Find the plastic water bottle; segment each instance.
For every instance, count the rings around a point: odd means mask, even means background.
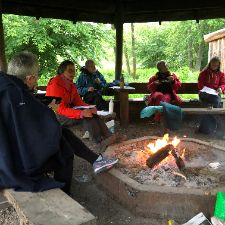
[[[109,106],[109,113],[113,113],[114,108],[113,110],[114,107],[114,104],[112,99],[110,99]]]
[[[124,87],[124,82],[125,84],[124,77],[121,73],[120,82],[120,88],[123,89]]]

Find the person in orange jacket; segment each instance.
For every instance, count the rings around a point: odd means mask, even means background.
[[[97,143],[102,143],[104,147],[109,145],[120,141],[125,139],[125,136],[120,135],[111,133],[103,121],[98,117],[96,107],[81,109],[75,109],[74,106],[90,106],[84,102],[81,98],[73,81],[76,72],[74,63],[68,60],[64,60],[59,66],[58,70],[57,75],[50,80],[47,86],[46,92],[46,96],[50,96],[61,97],[62,101],[59,105],[58,109],[56,111],[59,122],[64,125],[74,125],[79,123],[82,121],[84,125],[85,130],[87,130],[91,136],[93,140]]]

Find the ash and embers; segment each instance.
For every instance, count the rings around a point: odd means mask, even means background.
[[[117,167],[122,173],[127,175],[131,178],[142,184],[150,185],[151,184],[155,184],[165,186],[177,187],[182,186],[182,187],[207,189],[221,186],[225,184],[225,152],[223,153],[217,151],[212,147],[192,142],[181,141],[177,147],[177,150],[180,155],[184,155],[183,159],[185,163],[185,168],[182,172],[178,170],[174,158],[170,155],[158,165],[151,169],[146,165],[146,161],[149,157],[149,153],[146,147],[150,142],[154,142],[156,140],[142,140],[129,144],[121,145],[114,150],[113,155],[119,158],[119,164]],[[215,169],[211,167],[211,163],[215,163],[215,162],[219,163],[219,167]]]

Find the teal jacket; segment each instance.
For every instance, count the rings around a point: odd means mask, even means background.
[[[103,76],[98,70],[93,74],[89,73],[84,67],[82,69],[81,67],[81,72],[76,82],[76,84],[78,91],[80,95],[80,96],[84,96],[88,91],[89,86],[90,87],[94,87],[97,91],[101,93],[101,92],[107,85],[107,83]],[[95,83],[95,79],[98,78],[99,78],[101,82],[100,84]]]

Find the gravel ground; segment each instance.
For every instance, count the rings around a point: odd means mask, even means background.
[[[98,225],[161,225],[166,224],[166,221],[156,220],[149,218],[144,218],[136,217],[110,197],[107,193],[96,185],[92,168],[92,166],[85,161],[76,157],[75,156],[74,167],[74,173],[72,185],[72,197],[91,212],[94,215],[98,218]],[[147,120],[143,120],[135,123],[131,123],[128,128],[121,128],[117,122],[116,125],[116,131],[127,135],[128,139],[131,139],[146,136],[162,136],[163,132],[158,124],[152,124]],[[223,146],[225,146],[225,142],[224,140],[195,133],[197,126],[197,121],[188,119],[184,124],[183,128],[178,131],[169,132],[170,136],[186,137],[190,137],[206,141]],[[19,225],[17,216],[13,208],[10,207],[1,211],[0,212],[0,224]],[[81,126],[77,126],[72,128],[74,132],[78,137],[83,137],[84,132]],[[89,140],[88,139],[84,139],[85,144],[98,153],[98,147]],[[220,123],[224,124],[224,120]]]

